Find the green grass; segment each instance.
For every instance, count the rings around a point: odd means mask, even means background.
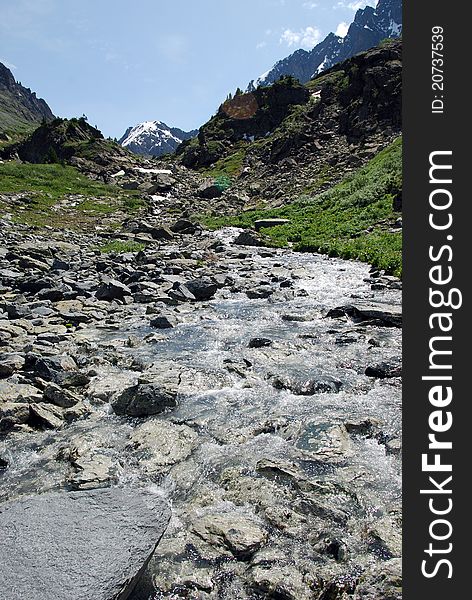
[[[12,162],[0,163],[0,193],[21,194],[30,199],[22,206],[15,205],[10,208],[16,221],[38,226],[50,225],[59,227],[63,225],[74,227],[74,223],[79,227],[104,215],[112,215],[119,212],[136,213],[144,202],[136,191],[126,191],[114,186],[92,180],[83,175],[74,167],[55,164],[32,164]],[[78,201],[72,201],[67,205],[67,196],[81,196]]]
[[[248,211],[235,217],[201,217],[202,224],[212,229],[230,225],[248,228],[253,226],[256,220],[264,218],[285,218],[290,220],[290,224],[262,230],[270,245],[282,247],[291,244],[297,251],[315,251],[348,259],[359,259],[401,277],[402,267],[402,237],[400,233],[390,233],[388,230],[398,216],[392,211],[392,199],[401,187],[402,152],[401,137],[362,168],[325,192],[313,197],[302,196],[295,202],[280,208]],[[368,228],[373,230],[367,233]]]
[[[211,168],[202,170],[202,173],[207,176],[216,178],[226,176],[231,178],[239,176],[242,170],[244,159],[246,155],[246,150],[242,148],[228,156],[217,161]]]
[[[105,253],[112,253],[116,254],[136,252],[143,250],[147,246],[143,243],[140,243],[132,241],[113,240],[99,247],[100,252]]]

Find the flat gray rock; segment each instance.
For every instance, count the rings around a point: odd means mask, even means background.
[[[0,506],[0,552],[2,600],[111,600],[126,600],[136,585],[167,526],[170,518],[170,510],[166,502],[160,497],[142,490],[124,490],[117,487],[80,492],[53,492],[19,499]]]

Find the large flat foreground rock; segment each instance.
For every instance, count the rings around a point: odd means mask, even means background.
[[[166,502],[160,497],[142,490],[129,490],[111,488],[79,492],[56,492],[23,498],[0,506],[0,549],[1,599],[6,600],[123,600],[128,598],[145,568],[169,522],[170,510]]]

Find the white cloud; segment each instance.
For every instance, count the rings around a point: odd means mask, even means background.
[[[307,1],[303,3],[303,7],[312,10],[310,9],[314,9],[318,7],[318,3],[310,1]]]
[[[17,68],[17,66],[5,59],[1,57],[0,58],[0,63],[1,63],[11,70],[16,70]]]
[[[261,49],[265,47],[266,45],[267,47],[267,43],[266,41],[262,41],[256,44],[256,49]]]
[[[377,3],[377,0],[352,0],[351,2],[339,1],[335,7],[336,8],[342,8],[349,9],[353,11],[357,11],[357,10],[365,8],[367,6],[375,7]]]
[[[290,29],[284,30],[280,38],[280,43],[285,43],[289,47],[296,46],[311,49],[321,40],[321,33],[319,28],[309,26],[299,31],[294,31]]]
[[[347,33],[350,25],[345,22],[340,22],[342,23],[339,23],[335,32],[336,35],[340,37],[345,37]]]

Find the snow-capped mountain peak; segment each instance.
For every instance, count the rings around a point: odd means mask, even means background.
[[[121,145],[138,154],[158,156],[171,153],[185,140],[193,137],[197,134],[197,130],[186,132],[178,128],[172,128],[160,121],[156,120],[154,121],[145,121],[127,129],[125,133],[119,141]]]

